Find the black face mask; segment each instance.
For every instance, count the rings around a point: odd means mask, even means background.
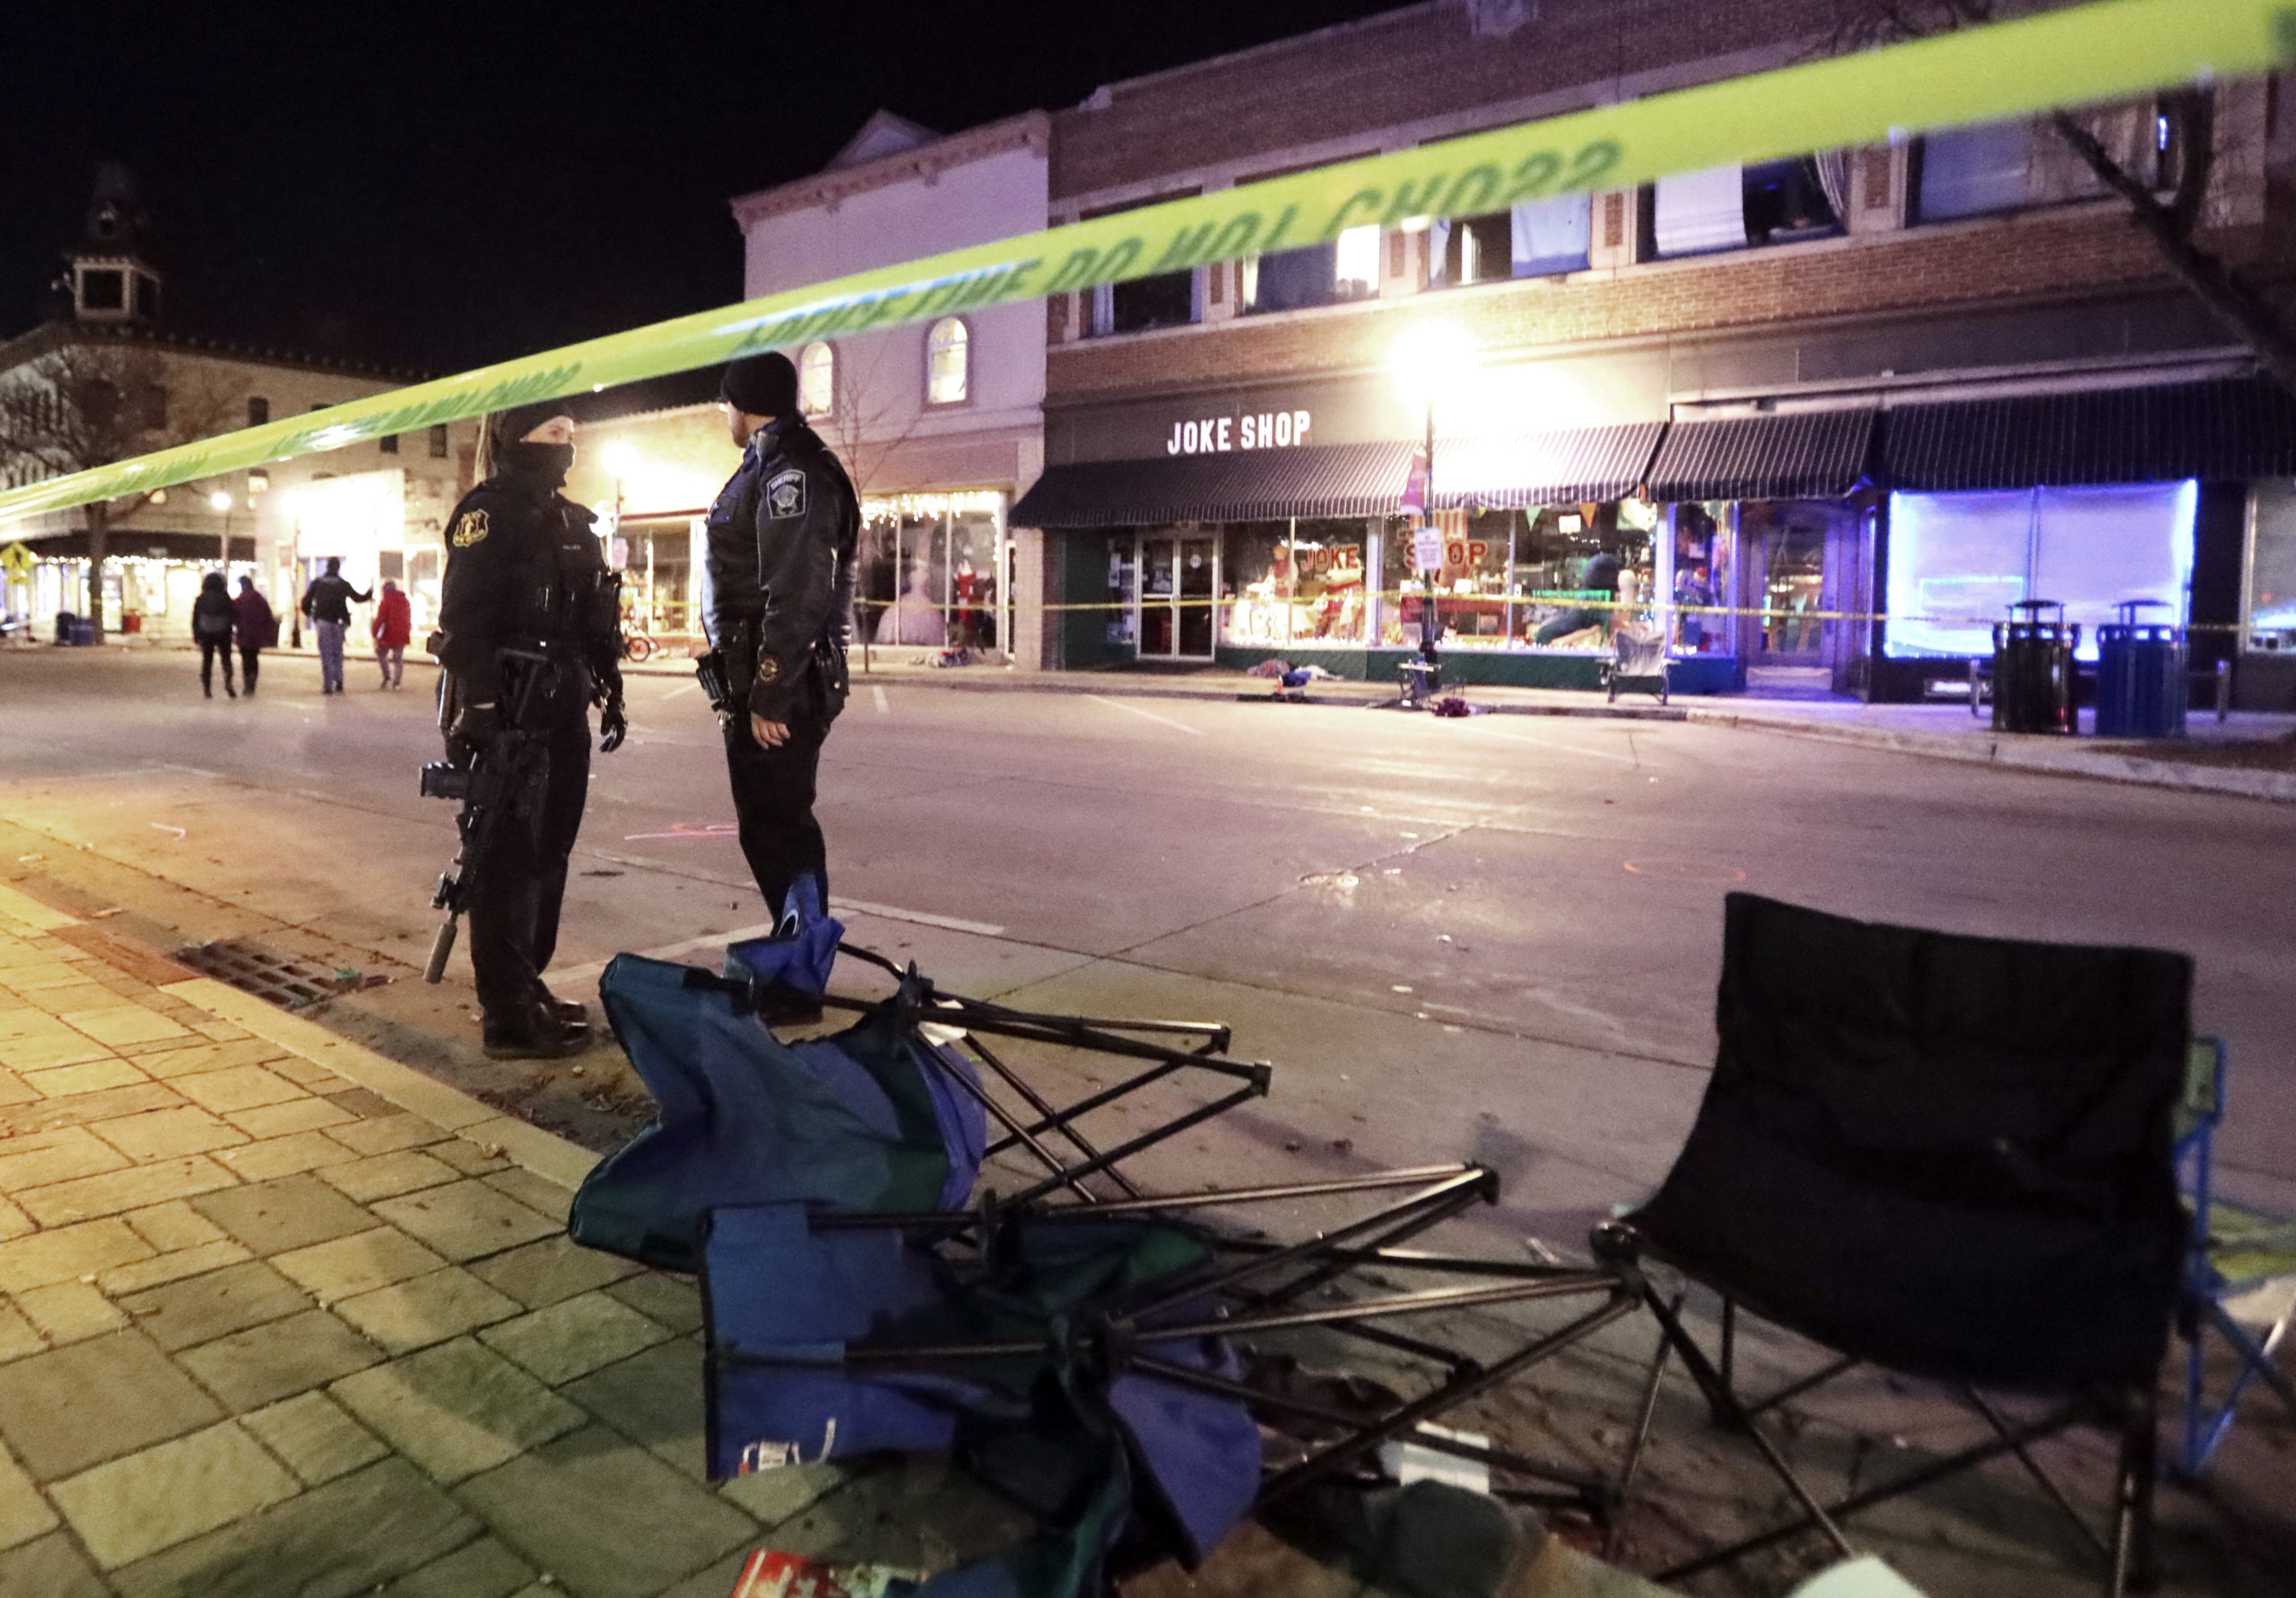
[[[535,482],[553,491],[563,486],[575,457],[574,445],[518,440],[505,446],[501,465],[504,473]]]

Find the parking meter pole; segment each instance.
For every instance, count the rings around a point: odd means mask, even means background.
[[[1431,695],[1439,689],[1439,621],[1438,613],[1437,587],[1440,565],[1431,566],[1424,574],[1427,590],[1426,609],[1422,626],[1422,655],[1428,666],[1427,689]],[[1428,525],[1440,529],[1436,518],[1433,491],[1435,459],[1435,404],[1431,395],[1426,404],[1425,446],[1426,476],[1424,513]]]

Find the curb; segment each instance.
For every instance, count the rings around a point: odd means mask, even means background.
[[[1801,720],[1694,707],[1685,714],[1695,724],[1770,733],[2039,774],[2066,776],[2296,804],[2296,773],[2205,766],[2063,747],[2061,741],[2039,735],[1955,736]]]

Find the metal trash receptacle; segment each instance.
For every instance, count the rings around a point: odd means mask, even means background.
[[[2147,608],[2169,609],[2162,600],[2135,600],[2117,605],[2121,620],[2098,628],[2099,662],[2095,731],[2099,737],[2168,738],[2185,734],[2188,695],[2185,630],[2172,624],[2140,621],[2137,612]]]
[[[54,642],[57,646],[66,646],[70,644],[74,627],[78,619],[73,612],[60,610],[55,616]]]
[[[80,647],[92,647],[96,642],[94,624],[91,619],[74,619],[70,630],[70,644]]]
[[[2012,620],[1994,625],[1993,729],[2011,733],[2070,734],[2077,733],[2074,653],[2081,628],[2065,621],[2062,603],[2032,598],[2011,605]]]

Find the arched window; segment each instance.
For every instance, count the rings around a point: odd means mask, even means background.
[[[800,406],[804,415],[811,417],[827,416],[835,410],[835,353],[832,346],[825,342],[815,342],[804,346],[798,362]]]
[[[969,394],[969,330],[960,317],[946,317],[932,325],[927,337],[927,404],[949,404],[965,402]]]

